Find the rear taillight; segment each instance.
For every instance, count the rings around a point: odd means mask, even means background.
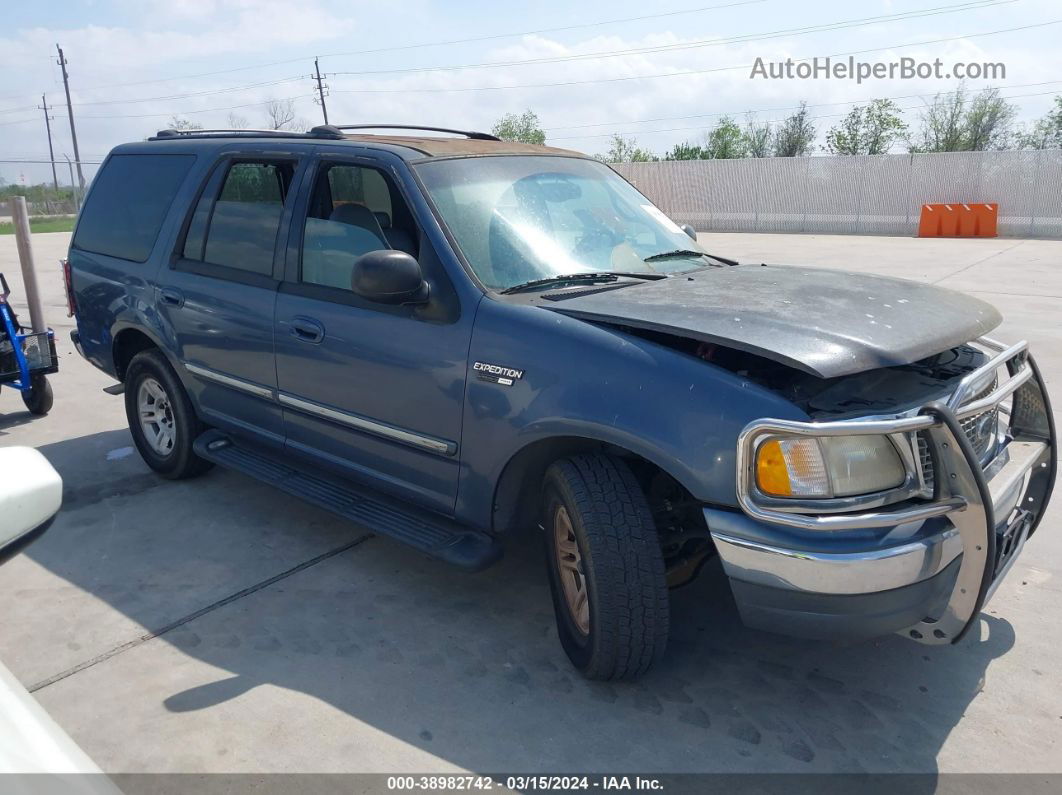
[[[62,259],[60,262],[62,269],[68,309],[68,317],[73,317],[76,312],[76,305],[72,281],[72,273],[70,264],[68,259]]]

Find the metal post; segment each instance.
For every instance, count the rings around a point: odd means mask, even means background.
[[[53,173],[53,182],[56,193],[58,194],[59,190],[52,138],[50,127],[50,121],[49,110],[46,100],[46,95],[42,95],[42,105],[41,107],[44,112],[49,149],[49,156],[51,164],[51,168]]]
[[[76,164],[80,188],[83,190],[85,185],[80,158],[77,139],[69,87],[68,76],[66,68],[67,62],[59,45],[57,43],[58,59],[58,63],[61,67],[68,111],[68,115],[72,139],[74,158]]]
[[[1041,175],[1043,172],[1044,163],[1040,162],[1049,151],[1045,149],[1040,149],[1035,153],[1036,161],[1036,166],[1034,170],[1036,189],[1030,212],[1030,221],[1028,235],[1031,237],[1035,235],[1037,222],[1037,211],[1042,192]]]
[[[28,209],[24,196],[16,196],[11,199],[12,216],[26,299],[29,310],[31,325],[34,332],[39,333],[48,331],[44,321],[43,310],[33,259]]]
[[[810,185],[810,170],[811,156],[805,158],[805,167],[803,191],[804,195],[803,208],[803,216],[801,226],[801,233],[807,233],[807,228],[808,200]]]
[[[908,155],[908,162],[906,186],[906,197],[905,201],[906,211],[904,226],[906,231],[910,231],[911,227],[912,191],[915,156],[913,152]]]

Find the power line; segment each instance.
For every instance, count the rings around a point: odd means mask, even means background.
[[[728,116],[795,110],[801,106],[787,106],[774,108],[734,110],[691,115],[640,119],[616,120],[604,122],[541,128],[546,132],[558,130],[567,130],[586,129],[596,127],[669,121],[677,121]],[[902,95],[887,97],[868,97],[860,99],[825,103],[807,104],[807,107],[825,107],[841,105],[854,105],[880,99],[898,100],[948,95],[959,93],[959,89],[955,91],[939,91],[922,94]],[[1004,89],[1034,87],[1062,83],[1062,80],[1055,80],[1024,84],[1000,85],[993,88]]]
[[[318,57],[337,57],[452,45],[565,31],[699,13],[762,3],[771,0],[738,0],[734,2],[631,17],[603,20],[558,27],[502,33],[461,39],[416,43],[362,50],[326,53]],[[161,78],[106,84],[85,89],[91,91],[194,79],[295,63],[308,60],[310,56],[299,57],[219,70]],[[8,97],[23,96],[18,94],[4,95]]]
[[[36,109],[36,105],[30,105],[26,106],[21,106],[19,107],[0,110],[0,114],[4,114],[23,111],[28,110]]]
[[[369,94],[474,92],[483,91],[515,90],[529,88],[548,88],[620,82],[635,80],[684,77],[752,68],[753,64],[742,64],[695,70],[605,78],[493,86],[438,88],[364,89],[333,89],[333,93]],[[797,59],[792,59],[793,63],[809,62],[816,58],[835,58],[909,47],[922,46],[1020,31],[1044,27],[1062,23],[1062,19],[985,32],[966,34],[938,39],[837,53],[821,56],[813,56]]]
[[[836,22],[802,28],[768,32],[764,34],[747,34],[726,38],[659,46],[518,61],[421,68],[336,73],[350,75],[391,74],[443,70],[453,70],[615,57],[630,54],[664,52],[785,36],[811,33],[897,20],[982,8],[1013,2],[1018,0],[969,0],[960,4]],[[330,54],[334,56],[443,45],[589,27],[672,16],[760,3],[768,0],[745,0],[734,3],[565,26],[463,39]],[[71,104],[78,106],[89,106],[175,100],[235,92],[301,80],[304,76],[293,76],[279,79],[204,91],[117,100],[88,100]],[[264,66],[258,65],[185,76],[191,78],[226,73]],[[111,85],[116,87],[182,79],[175,77],[156,80],[136,81]],[[287,59],[266,64],[271,65],[294,62],[301,59]],[[21,108],[10,108],[0,113],[15,112]],[[99,90],[106,86],[87,89]],[[492,87],[482,90],[496,90]]]
[[[823,23],[816,25],[757,33],[751,33],[692,42],[631,48],[599,52],[506,61],[476,63],[445,66],[356,71],[337,71],[335,75],[363,76],[450,71],[532,65],[610,58],[641,54],[665,53],[738,43],[744,43],[783,37],[812,34],[905,20],[981,9],[1015,2],[1019,0],[968,0],[962,3],[926,9]]]
[[[632,22],[705,12],[761,3],[768,0],[743,0],[725,4],[644,15],[563,26],[473,37],[434,42],[429,42],[361,50],[328,53],[323,57],[338,57],[350,55],[358,55],[461,44],[550,33],[563,32],[579,29]]]
[[[669,132],[679,132],[704,129],[702,124],[688,127],[676,127],[659,129],[615,132],[578,136],[563,136],[550,138],[551,141],[570,140],[594,138],[609,138],[615,135],[625,136],[630,135],[645,135]],[[1005,96],[1004,99],[1015,99],[1049,95],[1057,93],[1054,91]],[[815,120],[845,116],[845,112],[830,114],[824,114],[808,117],[809,120]],[[768,119],[761,123],[770,125],[785,121],[784,119]],[[918,105],[897,108],[901,111],[920,109]]]
[[[46,164],[53,161],[42,159],[0,159],[0,163],[17,164]],[[98,165],[102,163],[102,160],[98,161],[85,160],[87,161],[82,161],[84,165]]]
[[[205,109],[182,111],[178,115],[192,115],[266,105],[275,101],[285,102],[290,100],[305,99],[308,95],[303,94],[294,96],[248,103]],[[81,116],[82,119],[115,119],[138,118],[155,118],[171,116],[176,114],[171,110],[166,112],[142,114],[97,115]]]
[[[130,104],[160,101],[170,101],[225,93],[229,93],[276,85],[305,79],[305,75],[298,75],[292,77],[218,89],[159,96],[130,99],[89,101],[72,103],[76,106],[93,106],[123,104]]]
[[[0,122],[0,126],[4,126],[20,124],[31,122],[35,122],[39,121],[38,117],[34,116],[34,117],[3,122]]]

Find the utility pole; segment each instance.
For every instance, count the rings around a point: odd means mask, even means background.
[[[58,63],[61,67],[68,112],[74,156],[77,170],[79,186],[82,191],[85,186],[85,182],[82,170],[76,133],[68,80],[68,74],[66,68],[67,63],[62,50],[57,43],[58,59]]]
[[[47,105],[46,96],[42,94],[42,105],[39,107],[43,110],[47,133],[49,149],[49,154],[53,176],[53,182],[56,193],[58,194],[59,190],[56,167],[50,125],[49,109]]]
[[[317,87],[319,98],[319,103],[322,107],[324,122],[325,125],[329,124],[328,115],[325,99],[325,88],[322,81],[322,76],[319,67],[319,61],[317,57],[315,57],[315,70],[316,74],[315,79],[317,83]]]

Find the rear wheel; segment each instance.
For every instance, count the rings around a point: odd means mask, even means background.
[[[51,410],[54,400],[53,391],[45,375],[30,375],[30,390],[22,392],[22,398],[25,406],[32,414],[40,416],[46,415]]]
[[[603,680],[632,678],[646,672],[665,652],[669,626],[669,599],[662,555],[648,503],[632,472],[621,459],[603,455],[580,455],[554,463],[546,473],[543,500],[543,523],[553,601],[561,643],[573,664],[588,678]]]
[[[195,414],[185,390],[162,353],[154,349],[140,352],[131,361],[126,372],[125,406],[130,430],[137,448],[145,462],[155,471],[169,479],[182,479],[197,476],[213,465],[195,455],[193,448],[194,440],[206,429]]]

